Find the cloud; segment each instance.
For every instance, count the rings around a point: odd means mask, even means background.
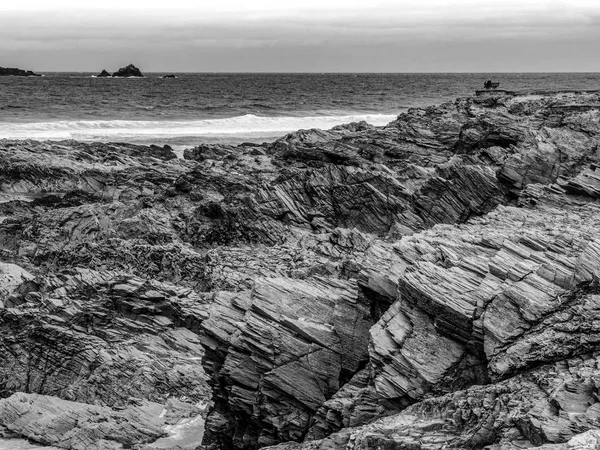
[[[550,55],[547,46],[554,47],[554,68],[567,70],[575,66],[570,62],[577,58],[579,68],[585,65],[578,52],[591,42],[600,40],[600,7],[578,0],[572,2],[523,0],[447,2],[439,0],[366,2],[355,0],[336,2],[324,0],[304,0],[301,7],[285,2],[222,0],[213,9],[204,2],[193,3],[176,0],[165,2],[145,2],[142,9],[139,1],[106,0],[89,5],[69,0],[56,0],[41,8],[11,7],[0,15],[0,61],[5,65],[25,62],[28,67],[52,70],[97,70],[99,64],[110,64],[111,60],[144,59],[154,70],[258,70],[266,65],[272,70],[362,70],[370,64],[388,70],[401,70],[405,67],[431,69],[434,59],[439,62],[440,71],[449,66],[449,54],[471,67],[474,58],[493,66],[495,62],[484,52],[497,51],[497,57],[516,62],[506,66],[508,71],[527,66],[526,55],[514,58],[528,48],[532,53],[529,57],[534,62],[539,55]],[[591,70],[599,65],[591,59],[586,65]],[[544,67],[549,67],[552,57],[544,56]],[[34,6],[35,1],[22,0],[19,4]],[[399,63],[391,55],[412,61]]]

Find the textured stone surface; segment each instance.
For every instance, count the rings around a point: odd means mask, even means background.
[[[493,450],[537,447],[545,443],[570,443],[558,446],[550,445],[540,448],[576,448],[580,445],[584,448],[597,442],[597,430],[600,425],[600,410],[597,398],[598,389],[597,382],[600,369],[598,355],[566,360],[550,365],[539,367],[532,371],[489,386],[478,386],[420,402],[395,415],[376,421],[366,426],[343,430],[324,439],[303,444],[283,444],[273,448],[286,449],[377,448],[402,449],[441,449],[488,448]],[[576,435],[588,430],[594,430],[583,435]]]
[[[153,441],[162,435],[161,427],[163,420],[158,418],[163,407],[155,405],[145,405],[121,411],[116,411],[109,408],[71,402],[41,395],[17,393],[7,399],[0,400],[0,420],[4,427],[36,442],[76,450],[97,450],[129,448],[133,445]]]
[[[178,159],[169,147],[64,142],[0,141],[0,354],[0,394],[8,406],[21,394],[41,395],[48,410],[72,402],[76,411],[121,411],[126,422],[130,411],[150,405],[169,410],[157,433],[195,417],[209,404],[204,446],[215,448],[249,448],[299,440],[308,448],[391,448],[432,449],[494,446],[494,450],[568,444],[578,434],[592,443],[596,417],[600,244],[598,236],[599,95],[595,93],[522,96],[499,93],[406,112],[384,128],[356,122],[329,130],[301,130],[266,145],[198,145]],[[90,445],[99,445],[84,427],[51,428],[55,447],[78,448],[64,435],[83,432]],[[115,414],[102,412],[107,429],[124,425]],[[135,441],[140,445],[161,437],[152,431]],[[13,426],[14,433],[26,435],[26,426]],[[120,439],[106,445],[130,445]],[[7,417],[0,424],[17,423]]]

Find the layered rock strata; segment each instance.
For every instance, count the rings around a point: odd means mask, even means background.
[[[328,130],[300,130],[268,145],[203,145],[186,151],[182,161],[167,147],[65,142],[4,141],[0,142],[0,302],[0,353],[5,363],[0,369],[0,425],[12,432],[61,448],[78,448],[75,440],[101,449],[151,445],[173,425],[197,416],[209,405],[204,445],[213,448],[254,448],[286,442],[283,446],[314,448],[479,448],[508,449],[540,445],[570,447],[568,442],[593,441],[597,421],[598,281],[600,246],[595,233],[599,226],[600,96],[596,93],[540,95],[497,94],[408,111],[383,128],[357,122]],[[64,409],[102,419],[102,433],[93,434],[94,418],[74,425]],[[36,413],[47,417],[33,429],[16,416]]]

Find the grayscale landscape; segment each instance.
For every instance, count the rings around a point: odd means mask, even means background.
[[[314,2],[294,6],[259,0],[254,5],[231,0],[213,6],[183,2],[80,5],[70,0],[0,5],[0,311],[0,450],[235,450],[275,449],[282,450],[596,450],[600,448],[600,78],[600,65],[591,53],[598,43],[600,8],[587,2],[482,2],[478,9],[467,2]],[[136,10],[144,19],[126,25]]]

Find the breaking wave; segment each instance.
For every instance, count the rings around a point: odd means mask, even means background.
[[[395,119],[396,115],[382,114],[361,114],[336,116],[288,117],[267,117],[248,114],[239,117],[209,119],[192,121],[146,121],[124,120],[89,120],[22,123],[0,123],[0,138],[17,139],[57,140],[72,139],[87,141],[109,141],[122,140],[130,142],[198,137],[217,135],[227,136],[278,135],[296,130],[313,128],[328,129],[337,125],[364,120],[373,125],[384,125]]]

